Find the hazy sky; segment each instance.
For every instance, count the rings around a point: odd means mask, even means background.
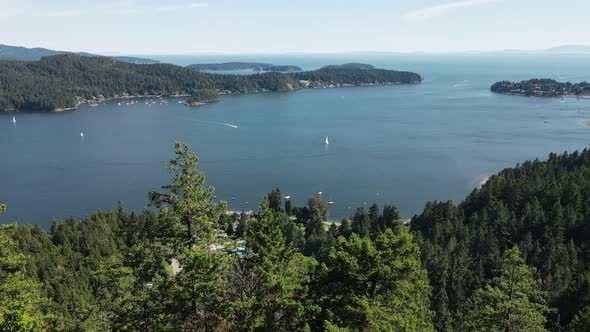
[[[255,53],[377,51],[412,51],[443,52],[473,50],[540,49],[563,44],[590,44],[590,0],[321,0],[176,0],[164,1],[142,0],[0,0],[0,43],[31,47],[36,46],[62,50],[131,54],[174,54],[194,52]]]

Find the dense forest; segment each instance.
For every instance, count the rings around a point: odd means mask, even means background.
[[[275,65],[266,63],[248,62],[227,62],[225,63],[194,64],[186,66],[189,68],[200,71],[221,71],[240,70],[251,69],[259,71],[289,72],[303,71],[303,69],[297,66],[291,65]]]
[[[565,83],[556,81],[551,79],[532,79],[527,81],[517,82],[503,81],[494,83],[491,87],[491,92],[510,94],[527,96],[548,97],[575,96],[586,96],[590,95],[590,83],[585,82],[575,83],[565,82]]]
[[[167,164],[172,182],[148,195],[151,208],[140,213],[128,212],[120,205],[115,211],[97,212],[82,220],[55,221],[49,230],[29,225],[0,226],[0,331],[10,331],[328,331],[588,331],[590,321],[590,150],[549,156],[548,160],[527,162],[496,174],[458,205],[448,202],[431,202],[407,224],[401,221],[396,206],[360,208],[338,224],[328,223],[329,206],[318,194],[309,198],[307,206],[292,206],[277,188],[263,198],[255,213],[227,214],[225,202],[216,202],[213,188],[205,187],[205,177],[198,169],[198,160],[186,144],[176,143],[176,157]]]
[[[422,80],[419,74],[389,70],[321,69],[315,71],[287,74],[271,72],[252,75],[223,75],[200,72],[171,64],[134,64],[116,61],[105,57],[84,57],[72,54],[45,57],[35,62],[0,61],[0,110],[6,111],[21,110],[52,110],[75,107],[82,102],[128,96],[193,94],[196,90],[213,89],[221,93],[244,93],[270,91],[289,91],[307,86],[350,85],[408,83],[418,83]],[[304,84],[300,80],[307,80]]]

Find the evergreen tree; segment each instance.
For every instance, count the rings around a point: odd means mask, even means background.
[[[343,219],[341,222],[339,227],[338,228],[338,235],[347,238],[353,233],[352,227],[350,221],[347,219]]]
[[[245,238],[247,234],[248,224],[248,218],[246,214],[242,211],[242,212],[239,219],[238,224],[236,228],[235,235],[238,238]]]
[[[287,215],[291,216],[292,214],[292,204],[290,199],[286,199],[284,208]]]
[[[239,275],[243,277],[250,274],[256,286],[248,289],[248,293],[239,292],[240,296],[233,305],[236,319],[243,316],[244,320],[236,320],[237,330],[243,331],[260,330],[268,331],[295,330],[302,330],[306,325],[304,317],[308,308],[304,303],[307,296],[307,283],[309,279],[308,273],[313,270],[316,263],[314,259],[305,257],[288,248],[273,210],[270,208],[268,199],[264,198],[255,217],[251,222],[248,231],[247,255],[244,262],[240,264],[243,270]],[[244,311],[249,313],[245,316],[241,315]]]
[[[400,220],[400,216],[399,211],[397,207],[392,205],[385,205],[383,209],[382,218],[382,222],[381,227],[382,229],[389,228],[393,228],[398,221]]]
[[[174,289],[172,290],[176,312],[184,326],[184,330],[193,331],[213,331],[224,325],[224,316],[228,304],[224,302],[223,292],[227,285],[224,277],[228,269],[226,254],[213,254],[200,247],[194,247],[184,251],[179,257],[182,269],[175,277]]]
[[[225,210],[225,203],[214,203],[214,188],[204,186],[205,178],[203,173],[197,170],[198,159],[187,144],[176,142],[175,147],[176,158],[167,163],[167,169],[173,176],[173,182],[162,187],[165,191],[161,193],[153,192],[149,194],[151,204],[161,209],[161,213],[170,223],[171,232],[178,244],[194,244],[198,242],[208,244],[213,234],[213,225]]]
[[[314,209],[309,220],[307,220],[305,227],[305,244],[303,252],[305,255],[319,258],[321,260],[327,256],[330,244],[328,240],[328,234],[325,229],[323,224],[324,220],[321,210],[317,209]]]
[[[506,332],[515,331],[545,331],[546,320],[545,315],[549,310],[545,301],[545,292],[541,290],[541,281],[536,278],[534,269],[526,266],[517,246],[505,252],[501,262],[490,284],[476,291],[466,304],[463,310],[464,319],[462,329],[477,331],[501,331]]]
[[[279,188],[278,187],[274,189],[273,189],[269,195],[268,193],[269,206],[273,211],[278,212],[282,210],[282,200],[283,200],[281,192]]]
[[[328,219],[328,205],[326,201],[322,199],[319,194],[313,194],[308,200],[308,215],[303,216],[302,220],[308,219],[309,215],[315,213],[319,213],[321,220],[324,221]]]
[[[17,244],[9,235],[15,231],[15,226],[0,226],[0,331],[39,331],[47,328],[45,317],[42,310],[43,306],[47,304],[47,299],[44,298],[41,291],[41,284],[36,280],[29,277],[26,272],[26,259],[24,255],[20,253]]]
[[[227,225],[225,231],[228,236],[230,236],[234,235],[234,226],[233,221],[230,221]]]
[[[369,209],[370,231],[372,238],[375,238],[385,229],[381,227],[382,221],[382,216],[378,206],[375,202]]]
[[[418,246],[412,242],[412,236],[404,225],[393,230],[389,229],[378,237],[374,243],[367,237],[360,238],[355,232],[348,240],[340,236],[330,254],[327,264],[329,269],[325,277],[320,281],[324,286],[323,307],[330,323],[337,326],[354,330],[397,331],[433,331],[432,321],[432,313],[429,308],[429,287],[425,271],[421,267]]]
[[[369,216],[366,212],[364,208],[357,208],[352,218],[352,223],[351,225],[352,231],[362,237],[366,237],[370,235],[370,221]]]

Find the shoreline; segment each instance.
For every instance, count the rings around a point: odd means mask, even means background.
[[[567,98],[586,99],[590,99],[590,95],[582,95],[568,94],[551,96],[543,95],[528,95],[520,93],[505,92],[501,92],[491,91],[491,92],[502,95],[517,96],[522,97],[526,97],[547,98]]]
[[[301,90],[345,88],[358,87],[369,87],[386,86],[409,85],[420,84],[423,82],[412,82],[408,83],[396,82],[366,83],[353,84],[345,83],[333,83],[319,82],[315,83],[303,82],[302,86],[297,88],[290,86],[288,90],[284,91],[273,91],[265,89],[243,92],[224,90],[218,91],[219,95],[241,95],[262,93],[275,92],[289,92]],[[163,94],[143,95],[125,95],[110,97],[102,97],[91,99],[81,99],[75,106],[69,107],[58,108],[51,110],[12,110],[0,111],[0,112],[11,113],[27,112],[32,113],[58,113],[77,110],[81,105],[93,103],[98,103],[115,100],[122,100],[140,98],[180,97],[190,97],[190,94],[182,93],[184,94],[167,95]],[[204,106],[212,102],[222,101],[222,97],[216,100],[201,102],[197,105],[188,105],[188,100],[183,103],[185,105],[189,107],[195,107]]]
[[[48,111],[37,111],[41,112],[58,113],[68,111],[73,111],[79,108],[82,104],[98,103],[115,100],[122,100],[140,98],[155,98],[164,97],[165,95],[159,94],[154,95],[132,95],[109,97],[110,98],[102,97],[94,99],[84,99],[79,101],[75,106],[71,107],[59,108]],[[179,94],[175,95],[167,95],[165,96],[172,97],[190,97],[190,94]],[[34,111],[14,111],[17,112],[36,112]]]

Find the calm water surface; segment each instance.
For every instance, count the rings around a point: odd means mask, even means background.
[[[417,71],[425,77],[425,83],[418,85],[307,90],[290,93],[271,93],[224,97],[217,103],[190,109],[178,103],[181,99],[137,99],[133,105],[110,100],[95,107],[83,106],[75,112],[44,114],[16,114],[17,124],[12,124],[12,114],[0,114],[0,148],[2,152],[0,188],[0,201],[8,205],[8,211],[0,217],[0,222],[37,223],[47,227],[53,218],[78,217],[98,209],[112,209],[120,199],[130,209],[139,210],[146,206],[148,191],[157,189],[169,180],[163,164],[173,156],[173,141],[178,140],[189,143],[201,159],[200,167],[206,174],[208,184],[215,186],[218,198],[226,200],[231,209],[254,209],[263,194],[277,186],[301,205],[311,193],[322,191],[325,198],[336,202],[331,208],[332,218],[346,217],[356,207],[375,202],[397,204],[405,218],[419,212],[427,200],[460,200],[489,175],[524,160],[545,157],[550,152],[570,151],[587,147],[590,136],[590,128],[580,123],[590,118],[590,100],[525,98],[492,94],[488,86],[500,79],[518,80],[541,76],[573,81],[590,80],[590,63],[583,58],[453,57],[417,57],[393,58],[372,57],[355,59],[283,57],[255,59],[245,58],[165,58],[161,60],[184,64],[192,62],[256,60],[278,64],[295,64],[308,69],[331,63],[362,61],[382,67]],[[326,135],[331,139],[329,147],[323,144]]]

